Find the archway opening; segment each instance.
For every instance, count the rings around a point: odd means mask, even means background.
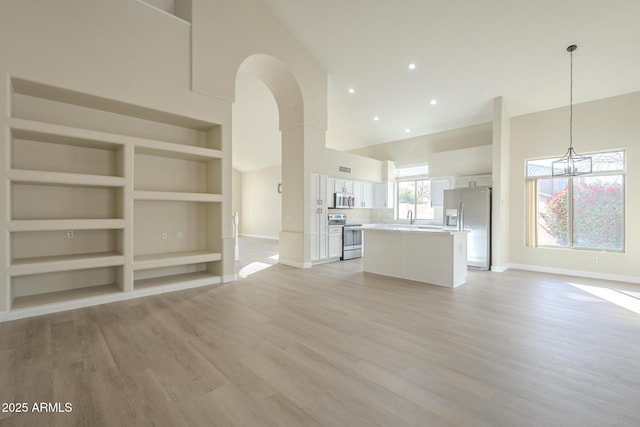
[[[282,189],[287,188],[285,168],[304,164],[303,151],[295,148],[295,141],[283,142],[282,130],[302,123],[302,96],[296,80],[282,62],[269,55],[251,55],[241,65],[236,76],[236,91],[232,122],[233,172],[233,190],[232,204],[239,236],[236,254],[236,273],[241,277],[269,266],[279,260],[279,239],[283,226],[283,205],[287,203],[300,203],[305,194],[284,193]],[[296,175],[289,173],[289,177]]]

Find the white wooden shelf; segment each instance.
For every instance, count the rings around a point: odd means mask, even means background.
[[[142,191],[138,190],[133,192],[134,200],[174,201],[197,202],[222,202],[222,195],[218,194],[204,193],[169,192],[155,191]]]
[[[131,142],[127,136],[120,135],[67,126],[18,118],[14,117],[9,117],[6,122],[13,132],[15,137],[23,139],[31,139],[45,142],[68,145],[98,148],[107,148],[114,149]]]
[[[28,258],[13,261],[8,270],[9,276],[17,276],[66,271],[84,269],[119,266],[125,264],[125,256],[113,252],[108,252],[104,253],[96,253],[68,255]]]
[[[0,245],[8,250],[4,265],[0,264],[0,312],[9,320],[183,289],[222,283],[222,275],[217,270],[223,254],[209,250],[183,250],[188,240],[169,240],[159,249],[154,237],[163,230],[185,230],[207,243],[186,248],[217,248],[222,246],[222,220],[218,205],[223,202],[223,172],[231,154],[220,150],[225,145],[223,123],[215,123],[11,77],[8,110],[14,116],[3,118],[7,138],[3,145],[7,160],[2,175],[6,189],[2,203],[9,219],[1,226]],[[78,234],[80,241],[67,241],[63,231],[89,231]],[[134,256],[130,254],[154,252],[160,250],[180,252]]]
[[[196,272],[192,273],[187,273],[153,278],[134,280],[134,292],[143,292],[146,290],[155,290],[155,288],[162,287],[167,291],[191,288],[196,287],[217,284],[221,283],[221,278],[218,276],[202,272]]]
[[[148,140],[141,140],[136,143],[135,152],[138,154],[152,155],[156,156],[188,160],[210,160],[222,158],[224,154],[219,150],[164,142]]]
[[[124,177],[69,173],[29,170],[13,169],[8,172],[8,177],[11,181],[19,183],[61,184],[66,185],[90,187],[125,187],[126,181]]]
[[[8,223],[8,231],[13,232],[40,231],[73,230],[89,230],[112,229],[125,229],[125,219],[62,219],[60,220],[13,220]]]
[[[92,130],[11,117],[7,119],[7,123],[14,132],[15,137],[40,140],[47,142],[100,148],[104,148],[110,145],[134,145],[138,153],[194,160],[209,160],[223,158],[223,153],[219,150],[168,142],[145,138],[136,137]]]
[[[54,305],[67,304],[84,299],[93,299],[113,294],[117,294],[123,292],[114,284],[109,284],[105,285],[95,286],[66,290],[48,293],[38,294],[20,297],[15,298],[11,306],[11,311],[16,311]]]
[[[184,252],[176,252],[159,254],[143,255],[134,256],[133,270],[140,270],[167,267],[217,261],[221,260],[221,254],[217,252],[205,251],[188,251]]]

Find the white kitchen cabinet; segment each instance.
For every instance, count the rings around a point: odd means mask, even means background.
[[[328,231],[327,226],[328,222],[327,183],[327,175],[312,173],[310,181],[310,224],[311,260],[315,262],[328,259]]]
[[[478,175],[470,175],[460,176],[454,177],[454,188],[462,188],[475,187],[492,186],[492,174],[480,174]]]
[[[437,179],[433,179],[430,181],[431,203],[431,207],[439,207],[443,206],[444,202],[444,190],[451,188],[451,178],[439,178]]]
[[[329,208],[334,208],[335,206],[334,194],[335,192],[335,178],[331,177],[327,177],[326,180],[326,195],[325,193],[326,207]]]
[[[353,194],[354,192],[354,182],[351,180],[349,180],[341,178],[335,178],[335,192],[339,192]]]
[[[311,177],[310,198],[311,206],[320,206],[322,207],[326,206],[327,199],[326,198],[327,193],[326,189],[327,185],[327,176],[322,174],[312,173]]]
[[[329,226],[328,235],[328,250],[329,252],[328,257],[331,259],[336,259],[342,257],[342,234],[343,228],[340,226]]]
[[[353,194],[355,197],[355,208],[371,208],[375,207],[375,184],[371,182],[359,181],[353,181]]]
[[[393,187],[393,183],[376,183],[374,190],[374,208],[393,208],[394,204]]]
[[[375,192],[375,184],[370,182],[363,182],[362,185],[362,208],[374,208]]]
[[[492,181],[492,174],[484,174],[480,175],[476,175],[475,178],[475,187],[491,187],[493,182]]]
[[[355,181],[354,183],[353,181],[353,193],[355,200],[354,208],[363,208],[364,206],[364,202],[363,197],[364,199],[363,185],[364,183],[359,181]]]

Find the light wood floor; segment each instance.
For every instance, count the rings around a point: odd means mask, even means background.
[[[362,273],[359,259],[317,266],[305,271],[274,264],[231,284],[215,288],[200,288],[0,324],[0,402],[72,402],[71,413],[0,414],[0,425],[41,426],[129,426],[133,425],[258,426],[640,426],[640,314],[601,299],[568,283],[622,288],[620,284],[517,271],[502,273],[470,272],[468,283],[454,290]],[[273,263],[277,243],[243,238],[243,247],[255,250],[237,263],[239,271],[257,259],[259,267]],[[638,299],[640,288],[628,284],[620,295]]]

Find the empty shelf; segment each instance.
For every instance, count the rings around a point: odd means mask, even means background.
[[[15,276],[37,274],[63,271],[85,269],[116,266],[125,264],[125,256],[112,252],[106,253],[94,253],[56,256],[30,258],[14,260],[8,269],[9,276]]]
[[[203,272],[195,272],[193,273],[189,273],[166,276],[156,278],[140,279],[134,281],[134,292],[153,289],[151,288],[163,287],[168,288],[165,290],[179,290],[192,287],[196,287],[221,283],[221,278],[218,276]]]
[[[187,252],[179,252],[134,256],[133,270],[140,270],[176,266],[217,261],[221,260],[221,254],[217,252],[203,251],[189,251]]]
[[[114,284],[106,284],[108,285],[94,286],[34,295],[26,296],[15,298],[12,305],[11,311],[33,308],[48,305],[62,304],[83,299],[102,297],[108,295],[121,293],[121,290]]]
[[[89,230],[112,229],[121,229],[125,228],[125,221],[122,219],[64,219],[60,220],[13,220],[8,223],[8,231],[14,232],[29,231],[44,231],[67,230]]]
[[[218,194],[204,193],[167,192],[157,191],[134,191],[134,199],[139,200],[173,201],[198,202],[222,202],[222,196]]]

